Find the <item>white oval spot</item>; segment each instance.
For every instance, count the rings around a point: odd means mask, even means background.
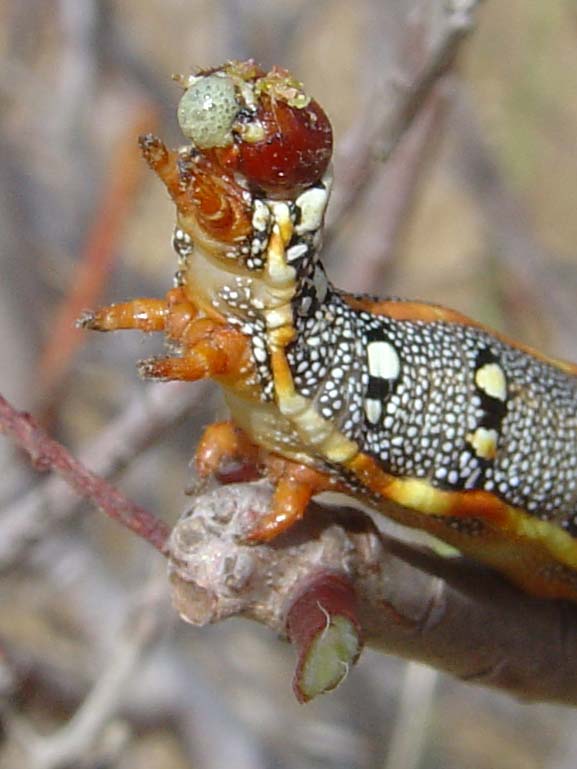
[[[308,246],[303,243],[299,243],[295,245],[288,248],[286,253],[287,261],[290,262],[300,258],[306,254],[308,250]]]
[[[400,359],[398,353],[390,343],[383,341],[370,342],[367,349],[369,372],[372,376],[388,380],[393,380],[397,379],[400,373]]]
[[[380,400],[375,399],[371,398],[367,398],[364,402],[364,410],[368,421],[372,424],[376,424],[379,420],[381,416],[382,409],[382,405]]]

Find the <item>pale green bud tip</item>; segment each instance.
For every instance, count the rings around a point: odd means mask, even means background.
[[[345,616],[336,616],[331,619],[330,623],[313,642],[308,650],[298,683],[304,699],[309,700],[320,694],[334,689],[346,676],[350,668],[359,656],[360,644],[358,633],[354,625]]]

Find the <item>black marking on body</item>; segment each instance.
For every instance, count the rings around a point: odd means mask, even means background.
[[[481,405],[486,414],[481,421],[481,426],[491,429],[500,430],[502,422],[507,412],[507,404],[506,393],[503,399],[490,396],[483,388],[476,385],[476,391],[481,399]],[[475,364],[475,370],[478,372],[489,366],[497,366],[502,369],[501,361],[496,354],[492,351],[490,347],[482,347],[479,351]]]

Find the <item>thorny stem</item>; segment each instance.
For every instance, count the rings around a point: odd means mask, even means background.
[[[53,470],[63,477],[79,495],[92,501],[105,513],[148,542],[166,557],[168,553],[167,544],[170,529],[163,521],[125,497],[116,488],[88,470],[60,444],[49,436],[34,420],[29,414],[17,411],[9,402],[0,395],[0,431],[13,439],[22,449],[28,453],[35,467],[40,470]]]

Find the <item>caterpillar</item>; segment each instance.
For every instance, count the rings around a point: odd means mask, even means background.
[[[404,525],[426,531],[498,571],[527,592],[543,597],[577,599],[577,367],[527,348],[454,311],[433,304],[350,295],[332,286],[320,261],[324,216],[331,190],[332,127],[326,113],[289,72],[276,66],[267,73],[250,60],[232,62],[179,79],[184,92],[176,114],[187,143],[174,152],[151,134],[140,138],[142,155],[170,193],[178,214],[172,242],[179,260],[173,287],[163,299],[141,298],[85,313],[78,323],[86,328],[102,331],[133,329],[164,332],[173,355],[141,361],[139,372],[148,379],[192,381],[209,377],[221,384],[232,420],[207,427],[196,453],[197,470],[205,477],[236,458],[256,465],[275,485],[272,508],[249,535],[254,542],[272,539],[302,516],[312,495],[330,489],[350,495]]]

